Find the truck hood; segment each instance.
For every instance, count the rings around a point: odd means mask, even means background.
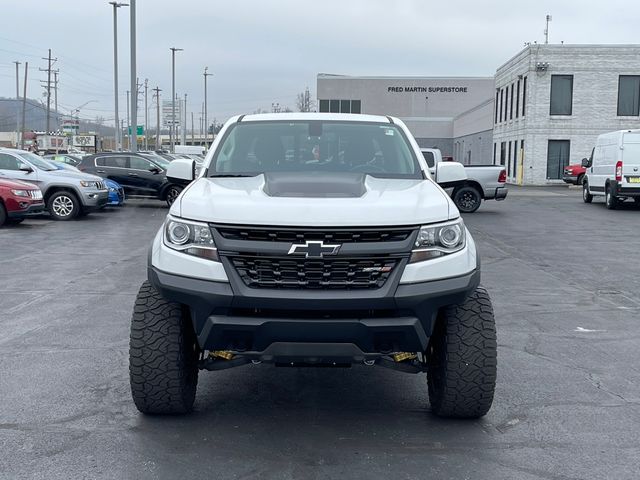
[[[334,185],[327,188],[326,178],[320,178],[316,184],[309,178],[298,184],[267,174],[253,177],[229,178],[200,178],[193,182],[172,206],[170,214],[184,218],[215,223],[246,225],[310,226],[393,226],[425,224],[457,218],[459,214],[449,197],[438,185],[430,180],[383,179],[360,174],[360,179],[341,181],[334,178]]]
[[[76,172],[72,170],[66,169],[62,169],[58,170],[47,171],[46,173],[56,177],[69,180],[73,180],[96,181],[100,181],[104,180],[101,177],[80,171]]]

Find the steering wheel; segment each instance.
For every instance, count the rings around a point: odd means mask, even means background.
[[[373,171],[371,172],[378,173],[384,173],[385,171],[383,168],[377,165],[373,164],[361,164],[350,168],[349,172],[362,172],[367,173]]]

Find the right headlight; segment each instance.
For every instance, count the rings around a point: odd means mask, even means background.
[[[409,263],[417,262],[439,257],[462,250],[466,244],[465,226],[461,218],[454,221],[438,224],[422,226],[417,236]]]
[[[210,227],[205,223],[190,221],[168,216],[164,228],[164,243],[168,247],[183,253],[215,261],[219,261],[217,250],[213,238]]]

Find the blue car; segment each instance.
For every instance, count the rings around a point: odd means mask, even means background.
[[[110,179],[104,179],[104,182],[107,187],[109,192],[108,197],[108,201],[107,205],[112,206],[120,206],[124,205],[125,201],[125,195],[123,187],[118,183]]]

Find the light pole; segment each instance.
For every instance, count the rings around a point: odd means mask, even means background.
[[[131,101],[131,114],[133,122],[131,139],[132,143],[130,147],[130,151],[137,152],[137,108],[138,94],[137,83],[136,60],[136,0],[130,0],[130,71],[130,76],[131,92],[132,96]]]
[[[170,47],[172,54],[172,114],[172,118],[170,128],[170,137],[171,153],[175,153],[175,138],[176,134],[175,125],[176,120],[175,103],[175,52],[184,50],[182,48]]]
[[[113,6],[113,16],[114,38],[114,96],[115,118],[115,136],[116,150],[121,150],[122,148],[119,127],[120,126],[118,108],[118,70],[117,25],[117,9],[129,5],[125,3],[119,3],[115,1],[112,1],[108,3]]]
[[[207,77],[214,75],[209,73],[208,72],[208,67],[205,67],[204,74],[203,72],[204,78],[204,121],[205,127],[204,132],[204,136],[205,146],[207,143],[208,134],[207,113]]]

